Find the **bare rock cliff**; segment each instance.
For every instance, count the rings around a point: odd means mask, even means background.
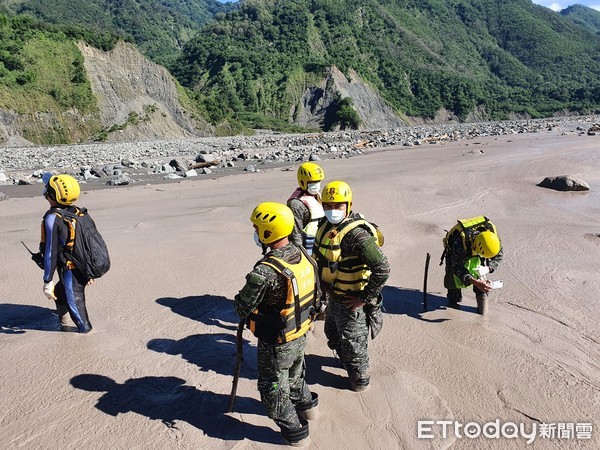
[[[331,67],[327,75],[318,86],[307,88],[296,111],[292,111],[292,116],[296,124],[312,127],[322,127],[328,123],[336,94],[343,98],[350,97],[362,123],[360,129],[369,129],[396,128],[406,124],[396,115],[391,107],[387,105],[380,95],[366,83],[355,71],[351,70],[346,77],[337,67]]]
[[[101,122],[107,128],[126,124],[123,129],[108,134],[108,141],[123,141],[157,139],[175,139],[196,136],[208,136],[213,134],[212,126],[206,122],[193,119],[180,104],[174,79],[166,69],[148,60],[131,44],[120,42],[113,50],[105,52],[81,43],[79,47],[85,59],[84,64],[99,106]]]
[[[105,52],[81,43],[77,44],[84,57],[84,65],[98,109],[84,114],[73,108],[62,111],[39,111],[31,113],[20,113],[7,109],[0,109],[0,147],[24,146],[50,142],[73,143],[88,142],[98,138],[108,141],[119,141],[177,139],[199,136],[213,136],[214,132],[213,126],[199,118],[192,117],[181,104],[175,80],[166,69],[146,59],[133,45],[121,42],[111,51]]]

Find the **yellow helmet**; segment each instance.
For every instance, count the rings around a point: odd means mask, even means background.
[[[351,210],[352,202],[352,192],[348,184],[342,181],[332,181],[326,185],[323,189],[321,197],[323,203],[347,203],[347,213],[349,214]]]
[[[325,175],[323,170],[320,166],[315,163],[311,162],[304,162],[299,168],[297,174],[298,184],[303,190],[307,190],[308,183],[320,181],[324,179]]]
[[[294,225],[294,217],[290,208],[283,204],[272,202],[265,202],[258,205],[253,211],[250,218],[253,224],[257,226],[259,239],[264,244],[269,244],[289,236],[292,232]]]
[[[501,247],[500,241],[497,235],[491,231],[482,231],[476,236],[474,240],[473,247],[474,251],[481,256],[487,258],[492,258],[496,256],[499,252]]]
[[[66,174],[57,175],[51,176],[46,186],[47,194],[58,203],[62,205],[69,206],[76,202],[80,194],[80,188],[79,184],[75,178]]]

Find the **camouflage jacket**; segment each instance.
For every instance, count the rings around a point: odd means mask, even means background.
[[[311,216],[309,208],[298,198],[293,198],[287,202],[287,206],[292,210],[294,217],[294,228],[289,240],[298,246],[303,246],[303,238],[302,231],[311,220]]]
[[[244,319],[263,302],[276,309],[280,309],[284,307],[286,301],[288,288],[288,280],[283,275],[278,273],[271,267],[264,264],[260,264],[261,259],[251,272],[246,275],[246,283],[235,297],[235,309],[240,318]],[[301,252],[296,245],[289,243],[288,245],[268,252],[263,259],[269,257],[274,257],[279,258],[289,263],[296,264],[301,260]]]

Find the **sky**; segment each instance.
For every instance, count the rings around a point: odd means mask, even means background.
[[[581,0],[577,1],[559,0],[533,0],[533,3],[545,6],[555,11],[559,11],[564,9],[574,4],[578,4],[586,6],[600,11],[600,0]]]

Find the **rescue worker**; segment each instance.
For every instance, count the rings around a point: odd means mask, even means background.
[[[293,231],[291,237],[291,241],[298,246],[303,246],[311,254],[317,229],[318,222],[324,215],[323,209],[320,196],[321,182],[324,178],[324,171],[320,166],[312,162],[305,162],[299,168],[297,172],[297,178],[299,187],[294,191],[286,203],[293,212],[295,222]]]
[[[324,329],[328,342],[328,346],[338,354],[348,374],[351,389],[358,392],[366,390],[370,384],[368,346],[369,328],[373,339],[382,327],[381,307],[382,299],[381,291],[389,276],[390,268],[388,260],[379,247],[383,244],[383,237],[377,228],[357,213],[352,212],[352,193],[348,184],[342,181],[332,181],[323,188],[322,196],[325,218],[321,220],[317,233],[313,255],[318,265],[322,288],[328,290],[329,300]]]
[[[254,209],[250,218],[255,230],[254,237],[257,244],[266,246],[268,251],[264,257],[255,264],[254,268],[246,277],[246,284],[235,297],[235,310],[241,319],[245,319],[248,326],[257,338],[258,388],[268,415],[280,427],[285,445],[302,446],[308,443],[309,430],[308,421],[317,417],[318,395],[310,391],[305,381],[305,363],[304,354],[308,331],[312,322],[317,300],[320,296],[315,263],[302,247],[298,247],[288,240],[294,226],[294,217],[288,206],[278,203],[266,202],[260,204]]]
[[[503,258],[501,243],[493,223],[483,215],[471,218],[458,220],[458,224],[449,231],[444,239],[445,249],[440,266],[443,261],[444,255],[446,260],[444,285],[447,289],[447,298],[451,306],[457,306],[462,300],[462,288],[472,286],[476,296],[478,314],[484,315],[487,311],[488,295],[492,288],[490,282],[486,279],[486,275],[495,271]]]
[[[51,207],[44,215],[41,228],[41,239],[39,248],[43,258],[43,291],[48,299],[54,300],[62,331],[71,331],[70,317],[80,333],[89,333],[92,329],[85,304],[85,287],[93,282],[85,277],[82,273],[72,262],[65,259],[63,249],[70,237],[68,225],[61,219],[60,212],[65,209],[75,213],[74,205],[80,194],[80,187],[76,179],[69,175],[64,174],[56,175],[45,173],[43,179],[45,186],[43,194]],[[56,270],[60,281],[55,285],[53,279]]]

